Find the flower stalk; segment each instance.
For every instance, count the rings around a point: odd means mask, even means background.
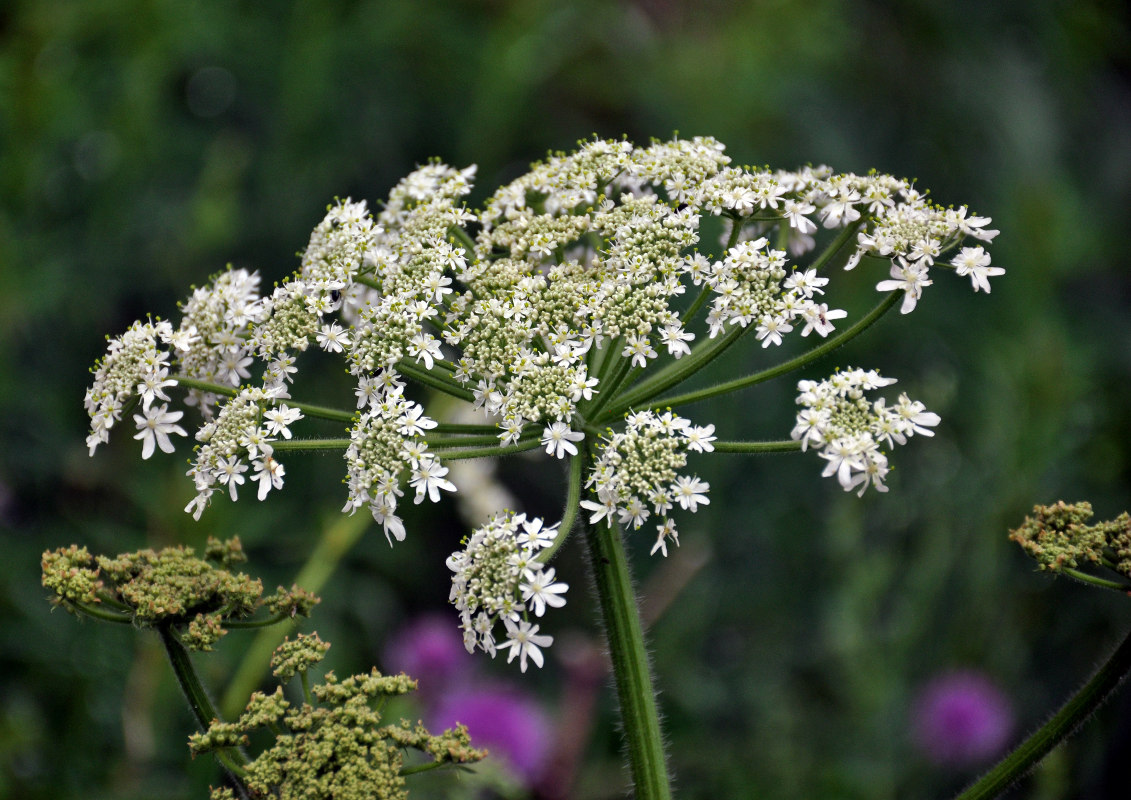
[[[598,595],[625,734],[633,782],[637,800],[670,800],[671,792],[654,689],[641,620],[619,526],[604,521],[585,525],[589,559]]]

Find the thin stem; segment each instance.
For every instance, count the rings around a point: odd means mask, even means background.
[[[801,442],[789,440],[781,441],[763,441],[759,442],[749,441],[716,441],[711,444],[715,452],[753,454],[794,452],[801,450]]]
[[[588,459],[582,454],[571,458],[566,501],[557,536],[552,544],[543,550],[536,556],[536,560],[542,563],[548,563],[568,538],[575,524],[579,507],[583,475]],[[588,452],[582,449],[583,454]]]
[[[193,667],[190,656],[169,625],[162,625],[157,629],[179,684],[202,731],[207,731],[214,720],[220,719],[214,708]],[[217,758],[228,771],[237,787],[241,797],[248,797],[240,777],[246,776],[245,768],[249,762],[245,754],[239,748],[233,748],[223,753],[217,752]]]
[[[540,446],[539,439],[521,440],[514,445],[448,450],[440,450],[434,451],[434,455],[445,461],[459,460],[508,455],[531,450]]]
[[[278,440],[271,443],[272,450],[281,451],[325,450],[344,449],[350,446],[351,440],[347,438],[317,439],[308,438],[286,440]]]
[[[303,697],[306,704],[312,706],[315,704],[310,689],[310,683],[308,675],[308,671],[304,669],[299,672]]]
[[[498,435],[500,431],[494,428],[494,433],[477,435],[444,437],[426,437],[427,444],[433,448],[456,447],[464,447],[494,444],[499,444]],[[525,432],[519,437],[530,436],[529,432]]]
[[[66,602],[66,605],[91,617],[99,620],[121,624],[132,624],[133,620],[132,614],[123,614],[86,603],[78,601],[71,600]]]
[[[701,289],[698,295],[686,312],[681,320],[682,327],[686,328],[694,318],[705,303],[709,297],[712,291],[708,283],[705,280]]]
[[[622,356],[609,376],[602,379],[600,385],[603,391],[595,398],[593,404],[586,411],[586,416],[593,419],[597,418],[601,410],[613,397],[624,381],[631,367],[631,361],[627,358]]]
[[[675,407],[697,402],[748,387],[771,379],[803,367],[846,343],[863,332],[881,318],[904,295],[900,289],[892,292],[863,318],[836,336],[827,340],[823,344],[792,359],[770,368],[745,377],[736,379],[710,387],[660,399],[649,404],[649,408]]]
[[[497,434],[499,430],[498,426],[485,424],[483,425],[451,423],[440,423],[432,430],[438,434]]]
[[[317,594],[327,582],[341,560],[374,521],[368,514],[357,514],[352,516],[336,515],[332,523],[325,526],[317,543],[305,564],[294,578],[293,583]],[[260,630],[244,652],[242,660],[230,681],[222,699],[221,706],[228,716],[238,716],[250,696],[268,672],[271,653],[294,627],[293,623]]]
[[[656,701],[637,603],[619,529],[606,521],[598,524],[585,524],[591,567],[594,573],[628,749],[636,800],[670,800],[671,796]]]
[[[333,408],[307,403],[288,400],[284,402],[290,407],[299,409],[306,416],[314,417],[343,422],[353,422],[354,413]],[[234,397],[239,394],[240,389],[204,381],[178,374],[173,376],[179,385],[219,395]]]
[[[1129,633],[1109,658],[1083,687],[1064,704],[1057,713],[1002,760],[992,769],[960,795],[955,800],[988,800],[997,796],[1031,770],[1040,760],[1071,735],[1085,721],[1090,717],[1126,677],[1131,668],[1131,633]]]
[[[822,252],[820,256],[811,263],[808,267],[819,272],[836,254],[859,229],[864,225],[867,220],[867,216],[862,216],[859,220],[844,228],[834,241]]]
[[[425,385],[452,396],[470,402],[474,402],[474,394],[449,378],[433,374],[425,369],[421,369],[412,363],[402,360],[397,364],[397,370],[403,374]]]
[[[1126,581],[1115,581],[1088,574],[1069,567],[1062,567],[1060,571],[1072,578],[1083,583],[1101,588],[1109,589],[1125,593],[1131,590],[1131,584]]]
[[[722,336],[706,341],[681,359],[674,361],[647,380],[617,399],[615,405],[603,416],[605,420],[618,416],[630,408],[649,401],[661,392],[681,382],[711,362],[737,341],[751,326],[744,328],[735,325],[731,330]],[[603,421],[594,418],[595,422]],[[648,406],[655,407],[655,403]]]
[[[214,720],[220,720],[207,693],[200,682],[191,661],[190,656],[169,625],[162,625],[157,629],[179,684],[201,729],[206,732]]]

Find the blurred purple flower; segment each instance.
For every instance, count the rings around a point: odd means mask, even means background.
[[[418,681],[420,698],[426,701],[432,700],[469,676],[474,668],[474,658],[464,649],[456,618],[438,614],[420,616],[393,636],[386,648],[385,662],[391,672],[403,671]]]
[[[981,673],[970,671],[960,671],[939,675],[924,685],[913,703],[911,713],[912,734],[916,745],[930,761],[942,765],[968,765],[983,761],[999,754],[1007,743],[1014,722],[1010,702],[997,686]]]
[[[509,766],[516,776],[524,780],[528,786],[533,785],[546,763],[550,744],[550,724],[540,705],[532,698],[518,691],[503,687],[487,685],[479,688],[453,691],[444,695],[427,723],[432,730],[451,728],[458,722],[467,726],[474,747],[487,747],[491,758],[498,758]]]

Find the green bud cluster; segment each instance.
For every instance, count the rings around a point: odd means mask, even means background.
[[[308,614],[318,598],[300,589],[280,590],[264,599],[262,582],[228,568],[245,559],[238,538],[224,542],[209,538],[203,558],[197,557],[192,547],[178,546],[159,550],[145,549],[112,557],[96,556],[74,545],[44,553],[42,560],[42,584],[54,594],[53,601],[67,610],[142,627],[175,629],[186,648],[207,651],[224,635],[230,622],[248,620],[262,606],[267,606],[276,616]]]
[[[1058,572],[1068,569],[1076,569],[1086,564],[1110,568],[1127,577],[1131,577],[1131,516],[1126,511],[1114,519],[1092,525],[1088,524],[1093,515],[1092,505],[1087,502],[1069,504],[1059,500],[1055,505],[1034,507],[1033,516],[1027,516],[1020,527],[1010,532],[1009,538],[1019,544],[1025,552],[1037,561],[1040,569]]]

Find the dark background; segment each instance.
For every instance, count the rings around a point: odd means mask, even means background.
[[[934,440],[918,438],[893,456],[892,493],[856,499],[820,476],[816,457],[702,458],[693,465],[712,485],[712,505],[682,525],[684,548],[668,560],[707,558],[652,629],[653,657],[681,797],[947,797],[978,769],[934,767],[909,739],[909,709],[919,686],[949,668],[978,669],[1005,690],[1021,732],[1039,723],[1131,626],[1128,599],[1039,575],[1006,536],[1036,502],[1089,499],[1104,519],[1131,507],[1131,328],[1127,244],[1131,173],[1131,36],[1122,4],[1111,2],[577,2],[522,1],[198,3],[60,0],[9,4],[0,10],[0,516],[5,562],[0,581],[0,798],[200,798],[217,775],[207,758],[190,763],[184,741],[192,722],[150,637],[51,613],[37,573],[41,551],[75,542],[105,553],[240,534],[266,584],[291,581],[342,504],[341,466],[334,456],[289,459],[287,489],[265,502],[217,503],[197,525],[181,511],[193,492],[180,455],[142,462],[123,434],[88,459],[81,397],[104,341],[147,313],[176,318],[176,301],[228,262],[260,270],[266,286],[289,275],[312,228],[335,195],[379,201],[397,179],[430,157],[480,168],[475,201],[543,155],[589,136],[716,135],[736,161],[790,168],[807,163],[914,177],[943,204],[968,204],[1002,229],[992,259],[1007,270],[988,297],[943,274],[910,317],[894,316],[805,375],[816,378],[845,363],[879,369],[944,417]],[[410,519],[410,539],[392,551],[372,528],[342,557],[313,624],[334,645],[332,665],[341,675],[381,663],[383,642],[415,613],[445,609],[447,571],[441,562],[461,536],[454,503]],[[1025,797],[1124,797],[1131,702],[1120,696],[1018,792]],[[728,438],[784,438],[793,421],[791,380],[687,411]],[[624,774],[608,691],[577,775],[578,797],[619,796]],[[502,465],[502,479],[535,513],[556,513],[562,485],[555,465],[542,460]],[[578,546],[569,547],[559,568],[575,588],[557,629],[596,634]],[[552,657],[546,669],[521,681],[554,712],[564,698],[563,666]],[[871,274],[847,282],[840,304],[856,313],[874,303]],[[217,686],[239,657],[244,638],[200,663]],[[345,377],[333,372],[316,391],[352,403]],[[731,360],[732,374],[766,363],[759,347]],[[637,540],[632,557],[644,580],[659,566]]]

